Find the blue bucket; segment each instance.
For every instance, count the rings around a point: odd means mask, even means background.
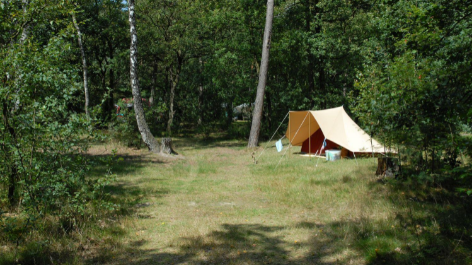
[[[326,150],[325,153],[327,162],[328,161],[335,161],[340,159],[341,157],[341,150],[334,149],[332,150]]]

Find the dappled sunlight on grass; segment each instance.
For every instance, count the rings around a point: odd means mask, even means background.
[[[122,148],[118,150],[113,171],[116,175],[116,182],[107,187],[111,201],[119,206],[108,217],[95,220],[93,226],[74,244],[64,242],[70,246],[51,250],[52,258],[63,257],[71,263],[144,264],[454,264],[466,264],[471,262],[471,248],[470,201],[440,187],[427,186],[411,180],[390,180],[380,179],[374,175],[377,163],[375,158],[348,159],[332,162],[319,158],[299,157],[296,147],[284,156],[270,146],[254,164],[253,156],[261,153],[262,149],[246,150],[245,143],[215,139],[197,140],[176,138],[176,149],[185,155],[186,160],[166,160],[145,151]],[[100,174],[101,169],[98,165],[95,174]],[[101,156],[112,154],[96,153]]]

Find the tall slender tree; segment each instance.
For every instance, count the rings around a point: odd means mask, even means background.
[[[134,105],[134,109],[137,123],[142,139],[148,147],[150,151],[156,153],[160,153],[160,147],[158,141],[154,137],[150,131],[145,119],[144,110],[143,111],[141,92],[139,87],[138,76],[137,43],[137,37],[135,13],[135,0],[129,0],[129,14],[130,34],[131,38],[130,53],[130,78],[132,90]]]
[[[86,56],[85,58],[85,53],[82,40],[82,36],[79,25],[78,24],[76,19],[75,12],[71,12],[73,23],[75,28],[76,28],[79,46],[81,53],[83,68],[83,82],[84,86],[85,102],[85,112],[87,117],[89,117],[89,109],[88,111],[89,103],[89,95],[88,82],[88,78],[87,71],[88,73],[87,65]]]
[[[269,59],[270,46],[271,42],[272,25],[274,10],[274,0],[267,0],[267,7],[266,20],[263,40],[262,55],[259,78],[256,99],[253,113],[253,117],[251,129],[249,138],[248,147],[250,148],[258,146],[261,123],[263,107],[263,101],[267,78]]]

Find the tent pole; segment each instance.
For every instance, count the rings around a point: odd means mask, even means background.
[[[371,142],[372,156],[373,159],[374,157],[373,144],[372,131],[370,137],[371,135],[371,140],[370,138]]]
[[[309,157],[311,160],[311,120],[309,117]]]
[[[308,116],[308,112],[307,114],[303,120],[299,127],[294,135],[295,138],[301,128],[305,121],[307,116]],[[289,135],[291,139],[290,124],[290,117],[289,119]],[[290,143],[289,148],[286,149],[288,150],[292,147],[291,140],[290,138],[289,141]]]
[[[358,165],[357,159],[355,155],[355,152],[353,152],[353,154],[355,158],[356,164]]]
[[[321,148],[322,148],[325,141],[326,141],[326,136],[322,144],[322,145],[319,150],[320,150],[319,156],[322,156],[321,155]],[[319,159],[319,157],[318,157],[317,161],[316,166],[317,167]]]
[[[292,142],[291,133],[291,125],[290,110],[289,113],[289,144],[288,148],[289,154],[290,156],[291,150],[290,152],[291,146],[291,140]]]
[[[319,149],[318,149],[315,154],[315,158],[318,154]],[[320,155],[320,154],[319,153],[319,155]],[[317,166],[317,165],[316,164],[316,166]],[[316,170],[316,167],[315,168]]]

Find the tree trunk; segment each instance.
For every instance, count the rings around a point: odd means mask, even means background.
[[[226,115],[227,113],[226,122],[226,128],[230,128],[229,127],[233,121],[233,117],[234,115],[233,110],[233,106],[232,102],[234,101],[234,96],[230,96],[226,103]]]
[[[177,52],[177,57],[178,61],[177,68],[175,73],[174,74],[171,66],[170,71],[170,77],[171,87],[169,99],[169,118],[166,131],[168,136],[172,135],[171,127],[173,122],[175,112],[174,109],[174,104],[175,90],[178,84],[182,65],[183,61],[183,57],[182,59],[180,52]]]
[[[11,207],[15,206],[17,202],[17,197],[15,196],[17,184],[18,176],[18,167],[13,160],[10,166],[10,171],[8,175],[8,200]],[[2,110],[3,122],[6,130],[10,135],[12,144],[16,142],[16,134],[15,129],[11,126],[8,115],[12,113],[7,109],[7,104],[4,100]],[[9,147],[7,143],[2,144],[2,148],[4,152],[9,154],[10,158],[14,156],[14,151]]]
[[[387,177],[394,177],[399,173],[400,169],[399,160],[395,158],[383,157],[379,157],[378,160],[378,167],[375,175],[379,175]]]
[[[23,29],[19,43],[22,44],[25,42],[29,34],[29,24],[27,24]],[[23,13],[26,17],[28,5],[29,4],[28,0],[22,0],[22,3]]]
[[[17,77],[15,81],[15,84],[19,88],[15,90],[13,101],[13,109],[10,111],[8,111],[6,100],[2,102],[2,114],[5,128],[9,133],[12,138],[12,141],[16,142],[16,133],[14,127],[10,123],[8,115],[15,115],[16,110],[18,110],[20,106],[21,82],[22,82],[21,77]],[[14,161],[10,166],[10,170],[8,177],[8,194],[7,196],[10,206],[13,207],[17,204],[18,198],[15,196],[17,188],[18,176],[18,168]],[[29,32],[29,23],[23,27],[21,36],[18,43],[22,46],[28,38]],[[26,18],[28,11],[28,0],[22,0],[22,4],[23,14]],[[14,152],[5,142],[2,149],[10,154],[10,158],[14,156]]]
[[[173,149],[173,145],[172,140],[171,138],[162,138],[161,143],[161,152],[165,154],[169,154],[178,155],[178,153]]]
[[[200,68],[200,72],[199,70],[200,78],[200,84],[198,90],[198,119],[197,124],[199,128],[202,124],[203,116],[203,82],[204,84],[203,75],[203,66],[204,68],[203,62],[201,57],[199,58]]]
[[[154,137],[150,131],[148,126],[146,122],[143,108],[142,103],[142,99],[139,86],[138,77],[137,43],[137,34],[135,24],[135,0],[129,0],[129,18],[131,38],[130,53],[130,75],[133,98],[134,108],[137,124],[141,135],[144,142],[148,147],[151,152],[158,153],[160,152],[160,147],[158,141]]]
[[[157,80],[157,73],[158,69],[157,67],[157,63],[154,63],[153,66],[152,77],[152,81],[151,94],[149,100],[150,107],[154,105],[155,97],[155,92],[157,83],[156,78]]]
[[[74,12],[70,13],[72,14],[73,23],[77,31],[78,41],[81,52],[82,61],[83,67],[83,82],[84,86],[85,102],[85,112],[87,117],[90,117],[88,109],[89,105],[89,88],[88,90],[87,64],[84,49],[82,41],[81,33],[80,29],[76,20],[75,14]]]
[[[169,97],[169,114],[168,121],[167,125],[166,132],[168,136],[171,136],[172,133],[171,128],[173,122],[174,114],[174,102],[175,88],[176,84],[172,75],[172,68],[170,71],[170,85],[171,85]]]
[[[110,114],[114,113],[115,107],[114,108],[115,103],[114,98],[114,92],[116,87],[116,83],[114,73],[113,61],[114,57],[114,51],[113,42],[109,40],[108,45],[108,49],[110,61],[111,66],[113,67],[110,67],[109,76],[109,88],[110,88],[109,92],[109,96],[107,100],[107,104],[108,108],[107,110]],[[113,115],[110,115],[112,120],[113,119]]]
[[[271,41],[272,23],[273,19],[274,5],[274,0],[267,0],[267,6],[266,21],[263,42],[261,64],[255,104],[253,113],[251,130],[248,143],[248,148],[252,148],[258,145],[261,123],[263,108],[263,102],[265,89],[266,85],[269,61],[269,56]]]
[[[313,54],[311,47],[313,46],[308,43],[306,53],[307,51],[308,67],[307,69],[308,73],[308,91],[307,95],[309,96],[310,108],[313,109],[315,103],[314,99],[314,95],[316,95],[315,90],[315,79],[314,77],[315,73],[314,68],[315,70],[315,57]],[[311,1],[307,0],[305,2],[305,9],[306,7],[305,14],[305,29],[308,34],[311,30],[311,23],[313,16],[311,11],[310,2]]]
[[[14,105],[12,111],[13,112],[15,112],[20,106],[20,96],[21,88],[23,85],[21,83],[21,77],[17,77],[16,80],[16,84],[18,88],[15,90],[14,97]],[[23,28],[21,36],[19,40],[19,44],[22,46],[27,39],[29,34],[30,23],[27,23]],[[22,0],[22,5],[23,13],[24,17],[26,17],[28,13],[28,7],[29,3],[28,0]]]

